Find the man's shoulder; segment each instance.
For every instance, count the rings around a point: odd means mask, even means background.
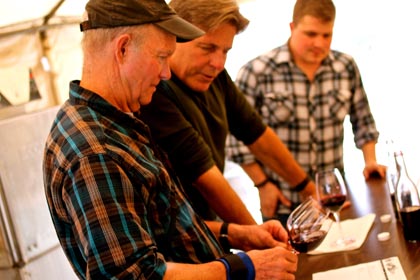
[[[270,71],[277,68],[283,64],[288,64],[291,60],[291,56],[287,45],[282,45],[269,50],[263,53],[248,61],[242,68],[251,70],[255,72],[262,73],[266,71],[272,72]]]
[[[158,106],[158,107],[165,106],[169,106],[178,105],[179,102],[183,102],[187,99],[188,101],[188,95],[186,86],[182,84],[177,83],[172,80],[162,80],[158,85],[152,99],[151,103],[145,106],[145,110]]]
[[[84,106],[71,105],[67,103],[65,103],[58,112],[55,120],[49,135],[49,139],[58,146],[60,147],[61,151],[66,157],[70,157],[70,153],[80,157],[93,147],[97,150],[102,149],[102,145],[97,145],[106,139],[105,130],[106,129],[101,116],[94,113],[91,108]],[[93,151],[97,153],[102,151]]]
[[[350,63],[354,63],[354,61],[355,61],[353,56],[347,53],[341,51],[335,50],[331,50],[330,53],[330,59],[332,59],[334,61],[339,61],[347,64]]]
[[[264,52],[263,52],[252,59],[247,63],[252,63],[258,61],[266,61],[273,60],[277,61],[282,60],[286,56],[288,56],[289,52],[287,45],[281,45]]]

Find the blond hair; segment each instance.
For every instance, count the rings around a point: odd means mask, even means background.
[[[179,16],[200,28],[207,32],[217,27],[223,23],[229,23],[233,25],[239,33],[246,29],[250,21],[247,19],[240,13],[238,3],[234,0],[172,0],[168,5],[173,8]]]

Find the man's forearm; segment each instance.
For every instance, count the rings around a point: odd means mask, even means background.
[[[194,183],[202,195],[220,218],[227,222],[233,222],[239,224],[256,224],[256,222],[240,198],[229,184],[220,171],[215,165],[213,167],[200,176]]]
[[[376,152],[375,150],[376,142],[370,141],[372,142],[368,142],[363,145],[362,150],[364,158],[365,164],[374,163],[376,163],[377,162],[376,157]]]

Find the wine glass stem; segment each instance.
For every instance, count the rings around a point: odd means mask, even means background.
[[[340,219],[340,214],[337,210],[337,212],[333,212],[334,217],[336,221],[338,227],[340,239],[343,240],[344,240],[343,230],[342,229]]]

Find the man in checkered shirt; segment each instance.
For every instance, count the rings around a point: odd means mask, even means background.
[[[365,163],[363,173],[366,179],[374,173],[384,178],[386,168],[376,162],[375,147],[379,134],[376,128],[374,119],[371,113],[358,68],[352,56],[330,49],[335,17],[335,6],[331,0],[297,0],[294,10],[293,21],[290,25],[291,35],[287,43],[255,58],[243,66],[238,73],[236,83],[269,126],[275,130],[277,134],[288,147],[298,162],[313,179],[317,170],[337,167],[343,172],[343,148],[344,130],[343,125],[346,115],[350,116],[356,146],[363,151]],[[264,186],[259,188],[263,217],[268,218],[285,218],[293,206],[299,203],[299,194],[291,191],[287,183],[267,168],[258,164],[253,155],[244,144],[229,136],[227,148],[227,154],[232,160],[241,164],[251,177],[255,170],[262,169],[271,180]],[[291,201],[292,207],[279,203],[279,190]]]

